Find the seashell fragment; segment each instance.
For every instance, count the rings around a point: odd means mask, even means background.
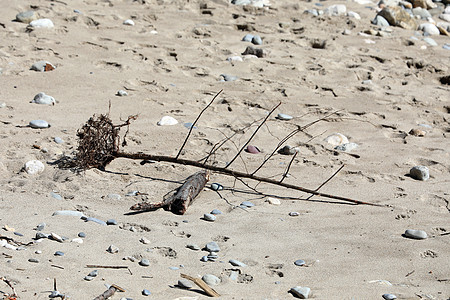
[[[330,135],[323,140],[333,146],[340,146],[338,145],[349,143],[349,141],[347,137],[340,133],[332,133],[334,134]]]
[[[173,125],[178,124],[178,121],[174,118],[170,116],[163,116],[159,122],[157,122],[157,125],[162,126],[169,125]]]

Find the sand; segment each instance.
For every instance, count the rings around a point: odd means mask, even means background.
[[[394,27],[386,37],[357,34],[373,27],[376,4],[336,1],[318,2],[281,1],[263,9],[231,5],[226,1],[37,1],[2,1],[0,57],[1,78],[0,109],[0,225],[13,228],[24,236],[3,229],[0,234],[23,243],[34,242],[21,251],[2,248],[0,275],[12,281],[20,299],[48,299],[55,278],[58,290],[73,299],[92,299],[106,290],[105,284],[116,284],[127,291],[115,294],[111,299],[208,299],[199,289],[185,290],[176,287],[181,273],[196,277],[212,273],[223,280],[214,289],[225,299],[293,299],[288,291],[295,286],[310,287],[314,299],[380,299],[384,293],[393,293],[400,299],[446,299],[450,296],[449,235],[449,86],[438,81],[449,74],[449,52],[441,47],[450,40],[445,36],[432,36],[439,46],[430,48],[415,31]],[[262,154],[243,153],[229,168],[251,173],[289,132],[336,111],[339,112],[295,135],[287,144],[300,148],[284,182],[315,190],[344,163],[344,169],[320,190],[324,192],[381,205],[354,205],[250,180],[245,182],[263,194],[281,197],[281,206],[269,204],[266,196],[253,194],[251,189],[230,177],[213,172],[210,179],[226,187],[220,194],[206,188],[182,217],[163,210],[130,215],[130,206],[143,200],[157,202],[199,169],[170,163],[141,164],[138,160],[116,159],[103,170],[91,169],[78,174],[54,164],[63,155],[72,155],[78,146],[77,131],[94,114],[108,114],[117,125],[131,115],[139,116],[130,126],[124,151],[176,156],[189,130],[182,124],[193,121],[215,94],[224,90],[203,115],[183,151],[182,158],[197,160],[207,155],[215,143],[237,132],[233,139],[212,157],[212,162],[222,166],[236,154],[271,108],[282,102],[251,142]],[[266,56],[230,63],[225,59],[242,53],[251,43],[240,41],[246,33],[261,35]],[[26,31],[27,24],[13,21],[17,13],[32,9],[54,22],[55,28]],[[306,9],[323,8],[339,3],[360,14],[362,20],[341,16],[319,18],[302,13]],[[257,175],[280,179],[292,157],[276,154]],[[338,131],[360,146],[348,153],[337,151],[323,139]],[[119,225],[104,226],[69,216],[51,216],[57,210],[75,210],[104,221],[115,218]],[[188,250],[185,245],[194,243],[202,247],[215,240],[221,248],[217,262],[199,261],[208,252]],[[54,233],[69,238],[63,243],[47,239],[35,242],[36,225],[46,222],[44,233]],[[411,168],[420,165],[430,168],[430,180],[420,181],[407,176]],[[44,162],[45,171],[32,176],[23,171],[25,162],[35,159]],[[129,269],[99,269],[99,274],[92,282],[82,279],[93,270],[88,265],[125,266]],[[39,91],[55,97],[55,106],[29,103]],[[33,62],[47,60],[57,67],[52,72],[29,71]],[[424,230],[429,236],[423,241],[403,237],[406,228]],[[33,119],[44,119],[52,125],[47,130],[25,127]],[[167,114],[180,122],[172,126],[157,126],[157,122]],[[214,223],[201,219],[214,208],[223,212]],[[238,76],[236,81],[220,82],[220,74]],[[252,201],[256,206],[245,210],[237,207],[243,201]],[[87,235],[82,244],[71,242],[81,231]],[[424,137],[407,134],[414,127],[426,132]],[[279,112],[295,117],[288,121],[274,119]],[[235,268],[227,262],[234,258],[248,266]],[[148,258],[151,266],[143,267],[138,264],[140,258]],[[229,273],[239,268],[239,279],[230,280]],[[120,249],[114,255],[106,251],[111,244]],[[0,292],[11,293],[8,286],[0,282]],[[311,47],[316,42],[325,41],[325,49]],[[115,95],[121,88],[130,94],[122,98]],[[300,258],[308,264],[301,268],[293,264]],[[122,25],[125,19],[133,19],[135,26]],[[140,196],[124,196],[131,191],[140,191]],[[52,191],[62,196],[62,201],[50,196]],[[142,290],[147,288],[153,295],[143,297]],[[60,137],[65,143],[56,144],[53,137]],[[147,245],[139,241],[143,237],[151,241]],[[54,256],[55,251],[63,251],[65,256]],[[109,194],[120,194],[120,199],[110,198]],[[136,262],[122,259],[134,255]],[[348,36],[341,33],[346,29],[352,30]],[[39,264],[27,261],[37,257]]]

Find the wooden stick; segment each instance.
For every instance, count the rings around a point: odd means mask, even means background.
[[[113,284],[104,292],[100,295],[93,299],[96,300],[105,300],[113,296],[117,290],[118,291],[125,292],[125,290],[116,285]]]
[[[213,289],[206,284],[203,280],[199,278],[195,278],[185,274],[180,274],[181,277],[192,281],[210,296],[213,297],[220,297],[220,294],[219,294]]]
[[[9,280],[4,277],[0,277],[0,281],[1,280],[7,284],[12,290],[13,294],[11,295],[11,299],[16,299],[17,295],[15,290],[10,280]]]
[[[120,266],[112,265],[114,266],[100,265],[86,265],[87,268],[100,268],[117,269],[127,269],[130,267],[126,266]]]

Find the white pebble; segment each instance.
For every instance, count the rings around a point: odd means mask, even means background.
[[[310,288],[306,287],[303,287],[298,286],[291,288],[290,292],[295,295],[301,299],[308,299],[311,291]]]
[[[178,121],[174,118],[170,116],[163,116],[159,122],[157,122],[157,125],[161,126],[170,125],[174,125],[178,123]]]
[[[71,240],[72,242],[82,244],[83,243],[83,239],[81,238],[75,238]]]
[[[45,128],[49,128],[50,126],[50,125],[47,121],[43,120],[33,120],[31,121],[30,121],[29,125],[31,128],[40,129]]]
[[[349,141],[347,137],[340,133],[332,133],[334,134],[330,135],[323,140],[333,146],[336,146],[344,144],[349,143]]]
[[[119,90],[117,93],[118,96],[128,96],[128,95],[127,91],[123,90]]]
[[[281,201],[277,198],[270,197],[266,200],[269,204],[276,205],[281,205]]]
[[[440,35],[440,32],[436,25],[429,23],[424,23],[419,26],[419,30],[422,30],[425,36],[426,35]]]
[[[44,94],[46,93],[41,92],[36,95],[35,95],[33,100],[31,101],[32,103],[41,104],[53,105],[56,103],[55,99],[51,96]]]
[[[232,56],[230,57],[229,58],[228,56],[227,61],[232,62],[241,62],[243,61],[242,57],[238,56]]]
[[[124,25],[133,26],[135,25],[134,21],[130,19],[128,19],[123,22]]]
[[[202,278],[202,279],[206,284],[211,285],[217,285],[219,284],[221,280],[217,277],[215,275],[209,274],[205,274]]]
[[[348,17],[351,17],[356,19],[359,20],[361,19],[360,15],[358,13],[351,11],[350,10],[347,14]]]
[[[32,160],[25,163],[25,170],[28,174],[33,175],[38,174],[43,172],[45,168],[44,164],[41,161],[37,160]]]
[[[30,26],[34,28],[53,28],[54,26],[53,22],[49,19],[37,19],[39,20],[35,20],[29,23],[29,27]]]

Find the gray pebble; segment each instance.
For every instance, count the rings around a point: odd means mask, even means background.
[[[35,263],[39,263],[39,260],[34,258],[31,258],[27,260],[30,262]]]
[[[279,113],[276,118],[280,120],[287,120],[285,121],[293,119],[293,117],[289,115],[281,113]]]
[[[54,256],[63,256],[66,254],[64,252],[60,251],[56,251],[54,254]]]
[[[51,235],[47,234],[41,232],[37,232],[35,238],[36,239],[37,239],[47,238]]]
[[[218,259],[218,255],[213,252],[211,252],[211,253],[207,255],[208,260],[211,261],[216,261]]]
[[[221,74],[220,77],[221,77],[220,81],[235,81],[239,78],[238,77],[233,75]]]
[[[78,237],[83,238],[87,237],[85,236],[87,235],[83,232],[79,232],[78,235]]]
[[[382,28],[389,27],[389,23],[385,18],[380,15],[378,15],[373,19],[372,24],[373,24],[377,26]]]
[[[256,205],[249,201],[243,201],[240,205],[247,207],[252,207]]]
[[[16,15],[16,21],[24,23],[28,23],[27,24],[34,20],[38,19],[38,13],[35,11],[24,11],[26,12],[21,12]]]
[[[212,242],[207,243],[205,247],[207,251],[212,252],[219,252],[220,250],[220,249],[219,245],[215,242],[214,241]]]
[[[182,288],[189,289],[193,287],[193,284],[188,280],[183,278],[183,279],[178,280],[178,281],[177,285]]]
[[[220,283],[220,279],[216,276],[211,274],[205,274],[202,278],[202,279],[206,284],[211,285],[218,285]]]
[[[211,189],[215,191],[218,191],[223,190],[223,186],[221,184],[217,183],[212,183],[211,185]]]
[[[139,191],[135,190],[137,191],[131,191],[124,195],[127,196],[137,196],[139,193]]]
[[[426,239],[428,237],[426,232],[421,230],[419,230],[407,229],[404,234],[405,237],[416,239]]]
[[[284,147],[278,150],[278,153],[285,155],[294,155],[298,150],[297,148],[287,145],[284,146]]]
[[[243,40],[241,41],[252,42],[252,40],[254,36],[251,34],[247,34],[241,39]]]
[[[23,234],[18,232],[14,232],[14,235],[21,236],[23,236]]]
[[[171,270],[178,270],[181,268],[177,267],[174,267],[172,266],[168,268]]]
[[[240,54],[245,55],[254,55],[258,57],[259,58],[261,58],[265,56],[265,53],[263,49],[259,48],[255,48],[251,46],[247,46],[247,47],[243,53]]]
[[[152,294],[151,293],[149,290],[145,289],[142,291],[142,293],[144,296],[148,296]]]
[[[194,244],[189,244],[185,246],[187,247],[185,248],[188,248],[192,250],[196,250],[194,251],[200,250],[200,247],[198,245]]]
[[[298,212],[291,212],[290,211],[289,216],[298,216],[301,214]]]
[[[299,259],[300,260],[297,260],[293,263],[298,266],[303,266],[307,263],[303,260]]]
[[[116,225],[119,223],[114,219],[108,219],[106,222],[107,225]]]
[[[36,249],[35,254],[42,254],[42,251],[41,250],[37,250]]]
[[[46,93],[41,92],[37,94],[31,102],[32,103],[50,105],[55,105],[56,101],[53,97],[45,94]]]
[[[121,198],[122,197],[118,194],[109,194],[106,196],[110,199],[115,200],[120,200]]]
[[[106,227],[107,223],[103,221],[96,218],[90,217],[89,217],[84,220],[87,222],[91,221],[101,225],[105,225]]]
[[[334,148],[336,150],[347,152],[349,152],[354,149],[356,149],[359,145],[355,143],[346,143],[339,145]]]
[[[205,218],[203,219],[207,221],[214,222],[216,220],[216,216],[212,214],[206,213],[208,214],[204,214],[203,218]]]
[[[438,46],[437,42],[433,39],[429,37],[425,37],[423,40],[429,45],[434,47]]]
[[[410,169],[410,176],[415,179],[425,181],[429,179],[429,169],[425,166],[416,166]]]
[[[230,259],[229,262],[231,265],[236,266],[242,267],[246,267],[247,265],[239,261],[234,259]]]
[[[308,299],[311,290],[309,289],[311,288],[305,287],[296,286],[296,287],[291,288],[290,292],[294,295],[300,298],[301,299]]]
[[[202,259],[201,257],[200,261],[205,262],[209,261],[208,260],[208,257],[206,256],[202,256]]]
[[[93,277],[88,275],[84,277],[84,280],[89,281],[91,281],[95,278]]]
[[[51,215],[54,216],[71,216],[80,217],[80,218],[84,216],[82,212],[76,211],[67,210],[63,210],[61,211],[56,211]]]
[[[142,266],[150,266],[150,261],[147,259],[144,258],[138,263]]]
[[[240,272],[236,271],[232,270],[229,277],[230,279],[231,280],[236,281],[238,279],[239,273]]]
[[[98,276],[98,270],[94,270],[90,272],[87,276],[94,277]]]
[[[260,36],[259,35],[255,35],[254,37],[253,35],[252,41],[251,39],[252,44],[257,45],[262,45],[262,40]]]
[[[50,126],[50,125],[47,121],[43,120],[33,120],[29,122],[29,126],[32,128],[36,129],[49,128]]]
[[[117,253],[119,252],[119,248],[114,245],[110,245],[106,251],[112,254]]]
[[[393,300],[398,298],[393,294],[384,294],[382,295],[383,299],[388,300]]]
[[[46,223],[43,222],[41,223],[36,226],[36,230],[39,231],[41,231],[45,228],[46,224]]]
[[[55,143],[59,144],[63,144],[64,142],[62,138],[58,137],[54,137],[54,139]]]
[[[58,200],[62,200],[62,196],[54,192],[50,192],[50,196],[55,199]]]
[[[124,90],[119,90],[116,95],[121,96],[128,96],[128,93]]]
[[[221,211],[217,209],[213,209],[210,213],[214,215],[219,215],[223,213]]]
[[[61,243],[65,240],[62,237],[55,233],[50,233],[49,239],[50,237],[51,239],[59,242]]]
[[[57,298],[66,299],[66,295],[64,294],[62,294],[58,291],[52,291],[50,295],[49,294],[49,298]]]

